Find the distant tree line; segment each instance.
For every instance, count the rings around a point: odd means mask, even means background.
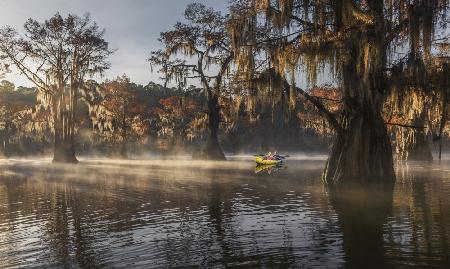
[[[118,157],[128,157],[129,153],[142,154],[171,154],[181,152],[187,154],[201,149],[203,142],[208,136],[208,118],[206,100],[200,89],[193,86],[186,90],[167,87],[152,82],[145,86],[133,83],[124,75],[115,79],[100,83],[89,81],[90,86],[97,88],[88,92],[82,91],[77,107],[75,122],[76,129],[75,148],[79,154],[93,154]],[[18,87],[4,79],[0,84],[0,99],[1,105],[0,126],[1,152],[3,156],[48,154],[52,152],[54,135],[52,124],[51,109],[39,105],[40,93],[35,87]],[[224,131],[220,136],[227,151],[234,153],[283,148],[283,142],[273,143],[271,136],[279,139],[290,137],[296,139],[295,147],[308,151],[325,150],[327,138],[321,138],[313,128],[301,128],[295,127],[284,130],[263,130],[268,127],[267,123],[260,124],[250,121],[241,108],[238,116],[228,109],[224,109],[223,114],[227,121],[220,122]],[[261,136],[264,132],[268,135]],[[315,121],[320,125],[320,121]]]

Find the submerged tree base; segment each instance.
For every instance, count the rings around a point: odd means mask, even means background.
[[[198,160],[226,160],[225,156],[218,140],[213,139],[209,139],[204,146],[199,152],[195,152],[192,157],[193,159]]]
[[[332,147],[329,158],[327,162],[323,177],[325,182],[329,184],[343,183],[347,181],[352,182],[395,182],[395,177],[391,144],[383,120],[380,115],[362,112],[352,116],[348,120],[347,128],[338,134],[336,139]]]
[[[70,163],[75,164],[79,162],[77,158],[76,157],[74,147],[69,145],[58,145],[60,146],[55,146],[54,152],[53,163]]]
[[[77,158],[74,156],[54,156],[53,161],[51,162],[56,163],[60,163],[77,164],[79,162]]]

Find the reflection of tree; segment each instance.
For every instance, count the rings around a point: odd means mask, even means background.
[[[49,245],[56,255],[55,259],[57,260],[59,265],[66,265],[70,263],[70,226],[69,222],[70,210],[67,197],[68,193],[66,192],[59,192],[58,188],[51,188],[51,196],[49,206],[48,221],[46,221],[46,228],[42,240],[49,241]]]
[[[36,252],[36,262],[44,266],[67,267],[71,264],[76,263],[82,268],[101,268],[98,258],[95,244],[96,230],[91,229],[89,224],[90,218],[83,218],[81,209],[85,204],[87,194],[82,194],[71,184],[66,183],[63,178],[55,178],[46,175],[46,169],[35,170],[32,178],[20,175],[0,175],[0,226],[6,225],[7,234],[0,230],[0,245],[11,242],[4,253],[6,257],[14,257],[6,264],[2,263],[0,267],[18,263],[26,266],[29,260],[22,260],[23,256]],[[30,244],[34,244],[34,240],[38,240],[38,247]],[[20,254],[14,254],[20,248]]]
[[[38,230],[28,236],[37,239],[43,246],[37,250],[43,266],[78,266],[82,268],[96,268],[114,265],[128,265],[137,260],[162,267],[192,265],[211,267],[219,265],[235,266],[276,267],[287,267],[294,264],[301,265],[322,264],[330,259],[326,252],[333,252],[339,244],[329,238],[339,233],[333,223],[325,221],[331,214],[322,191],[315,189],[318,185],[298,184],[298,180],[287,180],[281,177],[275,182],[272,177],[249,178],[242,170],[208,169],[189,168],[185,169],[170,169],[157,166],[144,168],[147,174],[135,173],[123,174],[124,167],[120,166],[106,170],[87,168],[83,166],[71,169],[28,167],[28,171],[32,171],[33,177],[19,183],[15,180],[7,181],[19,185],[10,187],[8,197],[14,200],[7,202],[13,212],[22,211],[24,215],[41,224]],[[306,208],[312,214],[305,219],[297,216]],[[11,240],[18,238],[18,227],[12,227]],[[307,205],[320,205],[320,209],[312,209]],[[20,216],[13,215],[7,218],[16,221]],[[301,192],[312,194],[298,198]],[[291,197],[288,190],[297,192]],[[267,226],[268,221],[274,225]]]
[[[343,241],[346,258],[346,266],[349,268],[387,268],[383,238],[383,224],[385,224],[392,208],[393,193],[393,189],[392,185],[382,186],[372,186],[352,186],[354,187],[347,186],[336,189],[329,189],[330,201],[338,215],[339,224],[342,230],[344,243]]]
[[[89,217],[83,218],[84,213],[82,207],[84,198],[80,196],[79,192],[73,188],[69,188],[72,190],[67,200],[69,202],[71,209],[73,225],[73,242],[75,250],[75,255],[78,265],[82,268],[99,268],[103,267],[99,259],[100,258],[97,254],[95,243],[96,235],[96,231],[90,229],[90,225],[89,222],[91,221]],[[71,227],[70,223],[68,226]]]
[[[414,168],[403,167],[402,172],[401,184],[398,185],[394,206],[395,212],[403,225],[400,231],[395,230],[400,228],[397,222],[390,223],[388,228],[389,238],[388,244],[392,245],[396,248],[392,255],[401,256],[413,256],[416,263],[421,263],[441,267],[449,266],[450,260],[450,253],[448,241],[450,236],[450,215],[448,210],[450,203],[446,181],[439,178],[440,176],[434,170],[420,168],[421,170]],[[399,236],[404,234],[410,234],[410,236]],[[445,171],[443,175],[446,179],[447,175]]]
[[[230,200],[231,200],[230,193],[226,191],[226,188],[223,188],[218,180],[212,176],[211,177],[210,182],[211,186],[208,207],[210,218],[211,226],[212,230],[211,239],[214,239],[214,236],[218,240],[221,251],[222,257],[224,260],[229,260],[233,255],[232,251],[233,247],[231,247],[226,241],[227,232],[226,229],[226,219],[227,215],[231,217],[230,215],[232,212]]]
[[[342,262],[342,236],[347,268],[387,267],[389,263],[408,261],[413,264],[428,264],[444,267],[448,261],[449,215],[449,184],[432,174],[428,180],[417,172],[414,179],[406,173],[407,180],[399,180],[392,206],[392,188],[353,188],[330,190],[329,197],[324,196],[324,189],[318,181],[320,170],[303,163],[301,177],[297,167],[293,167],[274,177],[267,175],[254,177],[251,164],[244,171],[238,167],[223,168],[221,163],[211,168],[194,166],[146,165],[112,164],[108,162],[104,167],[84,165],[73,168],[27,166],[23,176],[0,175],[0,267],[29,262],[21,260],[30,248],[22,244],[28,240],[36,240],[39,245],[32,246],[42,266],[108,267],[117,265],[125,267],[134,262],[161,267],[193,265],[202,267],[229,266],[279,267],[312,267],[326,265],[337,268]],[[35,229],[26,230],[19,223],[36,225]],[[14,257],[11,253],[18,249],[24,251]],[[8,168],[19,173],[20,168]],[[388,219],[393,205],[393,217]]]
[[[20,188],[24,184],[24,180],[20,178],[16,178],[15,180],[11,180],[0,177],[0,206],[0,228],[0,261],[5,261],[5,260],[9,263],[14,263],[16,260],[8,255],[11,249],[15,249],[19,247],[20,243],[19,240],[15,240],[14,235],[14,229],[16,225],[14,221],[18,217],[17,210],[20,205],[18,202],[22,201],[22,196],[17,194],[16,190]],[[0,266],[4,266],[1,263]]]
[[[329,216],[320,212],[313,212],[311,218],[315,220],[305,220],[295,217],[295,225],[289,215],[298,213],[304,208],[298,204],[297,196],[293,195],[291,201],[286,190],[297,191],[314,192],[311,186],[301,185],[295,180],[286,180],[282,177],[276,179],[277,183],[274,183],[274,178],[269,176],[265,177],[251,178],[252,181],[257,179],[257,183],[249,182],[248,177],[242,176],[242,171],[229,172],[217,171],[208,176],[210,187],[208,195],[208,208],[211,225],[211,240],[217,240],[220,250],[220,259],[213,264],[224,264],[231,267],[272,268],[288,268],[308,265],[311,266],[310,262],[319,265],[320,261],[313,261],[328,258],[315,250],[319,244],[324,252],[333,249],[327,236],[330,232],[335,232],[329,224],[321,222]],[[323,193],[315,190],[316,194],[301,201],[307,204],[321,204],[320,197],[314,197]],[[319,220],[319,222],[311,225],[310,221]]]

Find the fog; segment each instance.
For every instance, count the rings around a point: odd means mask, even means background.
[[[0,159],[0,167],[4,169],[0,170],[0,175],[7,175],[12,172],[8,169],[12,169],[19,173],[31,174],[35,171],[44,171],[61,177],[88,170],[95,173],[106,173],[111,175],[120,174],[138,174],[149,175],[157,173],[156,169],[163,170],[170,173],[182,173],[186,170],[198,169],[199,171],[204,170],[220,170],[251,171],[255,166],[253,155],[227,155],[227,161],[221,161],[192,160],[190,155],[174,155],[161,157],[157,155],[135,155],[128,159],[118,158],[112,158],[93,156],[84,156],[78,157],[79,164],[70,164],[52,163],[52,157],[31,157]],[[286,167],[293,161],[297,165],[296,169],[316,169],[324,165],[326,159],[326,155],[320,154],[313,154],[297,153],[289,156],[285,163]],[[314,161],[314,165],[310,164]]]

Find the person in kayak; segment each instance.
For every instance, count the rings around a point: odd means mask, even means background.
[[[265,160],[275,160],[277,159],[277,155],[276,151],[273,155],[271,152],[268,152],[264,157]]]
[[[279,155],[278,154],[276,150],[273,155],[273,158],[279,160],[281,156]]]

